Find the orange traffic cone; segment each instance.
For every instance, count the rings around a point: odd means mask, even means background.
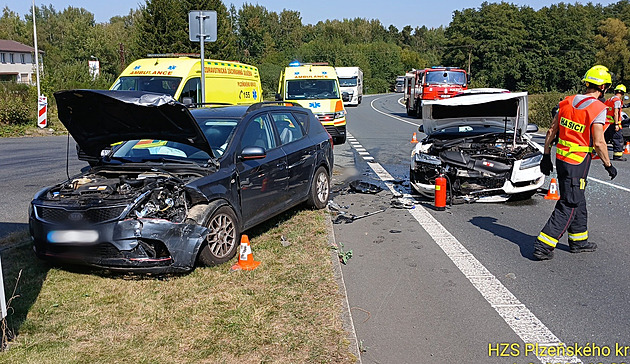
[[[411,140],[411,143],[418,143],[416,132],[414,132]]]
[[[558,184],[556,178],[552,178],[551,180],[549,189],[547,194],[544,198],[544,199],[553,200],[559,200],[560,198],[558,191]]]
[[[237,263],[230,268],[233,270],[253,270],[262,262],[254,261],[253,254],[250,245],[249,239],[247,235],[243,234],[241,238],[240,251]]]
[[[624,149],[623,154],[630,154],[630,141],[628,142],[627,142]]]

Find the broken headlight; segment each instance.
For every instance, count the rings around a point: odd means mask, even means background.
[[[439,157],[438,157],[423,153],[416,153],[414,159],[415,162],[436,165],[441,165],[442,163]]]
[[[521,170],[522,170],[535,167],[539,165],[542,159],[543,155],[542,154],[539,154],[523,159],[519,168]]]

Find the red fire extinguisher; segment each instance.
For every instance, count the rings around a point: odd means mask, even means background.
[[[446,207],[446,200],[447,192],[446,194],[447,181],[443,174],[440,174],[435,180],[435,191],[434,206],[437,211],[444,211]]]

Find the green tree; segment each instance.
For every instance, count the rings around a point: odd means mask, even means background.
[[[595,35],[595,41],[599,49],[596,54],[597,62],[607,66],[611,72],[617,76],[617,82],[630,79],[628,72],[630,72],[630,51],[628,48],[629,35],[627,26],[621,20],[613,18],[608,18],[601,21],[598,29],[600,34]]]
[[[5,7],[2,12],[2,16],[0,18],[0,39],[14,40],[26,44],[33,44],[33,38],[28,38],[29,33],[26,22],[20,18],[18,14],[12,11],[7,7]]]
[[[230,15],[227,9],[221,0],[147,0],[145,4],[140,6],[140,15],[137,21],[136,42],[134,53],[144,56],[151,53],[198,53],[200,49],[199,42],[190,42],[188,31],[188,13],[192,10],[213,10],[217,12],[217,41],[212,43],[206,43],[205,48],[208,58],[233,59],[236,55],[236,45]]]

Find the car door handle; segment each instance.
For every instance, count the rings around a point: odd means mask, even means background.
[[[287,167],[287,163],[285,162],[281,162],[277,163],[276,167],[281,168],[285,168]]]

